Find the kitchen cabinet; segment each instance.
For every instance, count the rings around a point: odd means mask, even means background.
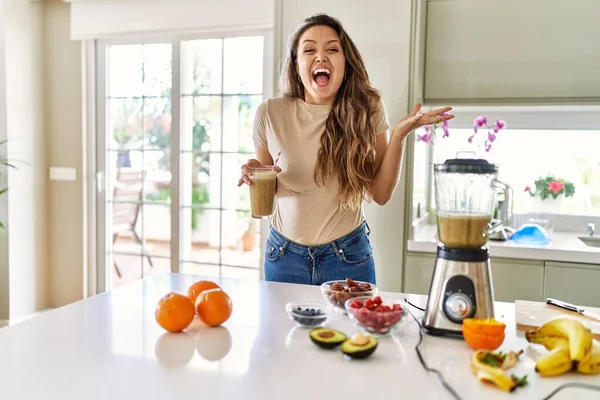
[[[520,260],[497,258],[492,258],[491,262],[492,268],[492,275],[495,300],[500,301],[513,302],[517,300],[543,301],[544,269],[544,261],[538,261]]]
[[[408,253],[406,258],[404,276],[403,292],[414,294],[428,295],[433,271],[434,270],[435,256],[424,253]]]
[[[556,262],[545,262],[545,298],[550,297],[558,299],[583,306],[600,307],[600,296],[597,285],[600,284],[600,265]]]
[[[544,292],[544,261],[519,260],[492,258],[492,277],[495,300],[500,301],[512,302],[520,300],[543,301]],[[435,261],[435,255],[427,253],[416,253],[412,252],[407,254],[404,273],[405,277],[403,291],[408,293],[423,294],[428,294]]]

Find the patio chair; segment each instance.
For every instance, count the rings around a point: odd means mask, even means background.
[[[153,267],[152,260],[141,239],[135,230],[142,202],[143,188],[143,171],[126,168],[119,168],[113,194],[113,213],[112,217],[113,247],[118,237],[126,233],[133,235],[136,240],[142,247],[142,255],[146,256],[151,267]],[[113,264],[118,277],[121,278],[122,274],[116,262],[113,257]]]

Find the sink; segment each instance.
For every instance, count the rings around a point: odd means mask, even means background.
[[[600,249],[600,236],[579,236],[579,238],[582,242],[588,246],[593,247],[599,247]]]

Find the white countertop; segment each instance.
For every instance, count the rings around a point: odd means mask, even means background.
[[[510,241],[496,241],[490,240],[488,244],[491,256],[493,257],[550,261],[579,263],[600,264],[600,248],[586,246],[578,237],[576,233],[553,232],[551,244],[542,246],[538,246],[519,244]],[[407,250],[410,252],[418,252],[435,253],[437,249],[437,225],[422,225],[415,229],[414,238],[408,241]]]
[[[262,281],[221,279],[216,281],[232,296],[233,315],[221,328],[204,328],[198,323],[183,334],[166,334],[154,320],[154,309],[160,297],[173,290],[183,292],[200,276],[160,274],[40,315],[15,325],[0,329],[0,398],[13,400],[28,399],[60,400],[173,399],[343,399],[452,399],[433,374],[426,373],[419,362],[415,350],[418,338],[418,325],[411,318],[394,337],[382,339],[376,352],[366,360],[346,360],[339,350],[330,351],[319,349],[309,339],[307,329],[296,328],[283,309],[287,301],[303,299],[321,299],[319,287],[271,283]],[[525,355],[514,372],[529,375],[529,386],[508,394],[477,381],[468,368],[472,351],[463,341],[425,336],[421,349],[426,362],[439,369],[463,399],[540,399],[566,381],[600,382],[600,378],[571,374],[551,379],[535,376],[533,359]],[[507,337],[501,349],[526,349],[527,355],[531,350],[523,337],[515,335],[514,306],[508,303],[496,303],[497,318],[507,321]],[[600,392],[571,389],[558,395],[552,399],[598,399]],[[335,314],[329,325],[350,335],[358,330],[346,316]],[[413,303],[424,306],[425,296],[408,296]],[[394,298],[408,297],[401,294],[391,294]],[[421,312],[413,308],[414,315],[420,317]]]

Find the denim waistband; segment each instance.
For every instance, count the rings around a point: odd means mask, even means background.
[[[365,234],[370,234],[370,229],[366,221],[363,221],[355,230],[339,238],[320,245],[303,245],[292,241],[281,234],[271,226],[268,240],[272,246],[276,246],[282,251],[288,251],[300,255],[321,255],[330,252],[337,253],[338,249],[348,242]],[[270,246],[268,242],[266,246]]]

